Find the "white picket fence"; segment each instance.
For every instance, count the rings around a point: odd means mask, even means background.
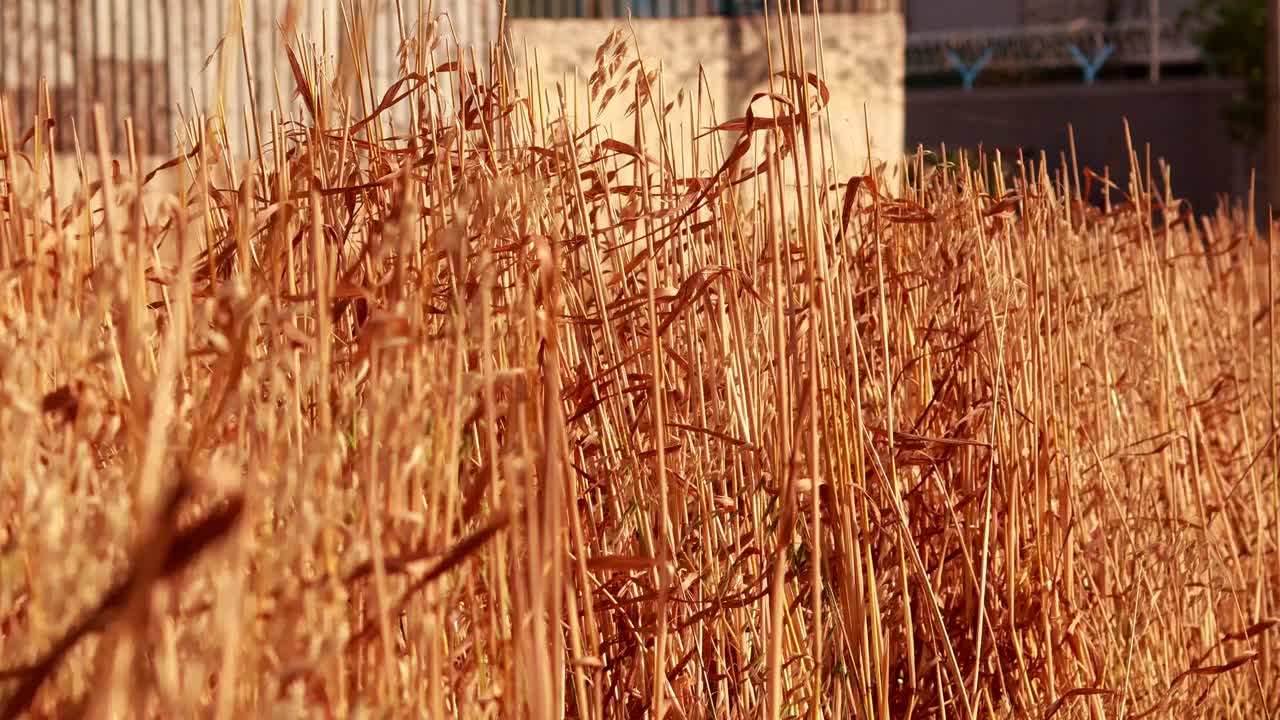
[[[180,113],[213,115],[224,109],[225,124],[234,146],[246,142],[244,111],[253,99],[264,124],[280,97],[297,109],[293,77],[284,51],[286,39],[281,25],[290,27],[289,40],[302,37],[323,53],[332,68],[356,49],[370,68],[372,92],[378,96],[399,77],[402,42],[434,19],[441,41],[436,57],[454,56],[456,45],[483,53],[498,34],[498,0],[0,0],[0,95],[5,96],[14,132],[31,126],[36,116],[42,79],[53,99],[57,147],[68,151],[73,145],[72,126],[76,128],[83,148],[92,150],[92,106],[100,103],[114,124],[107,137],[112,152],[127,149],[123,118],[132,117],[138,150],[144,154],[171,153],[180,122]]]

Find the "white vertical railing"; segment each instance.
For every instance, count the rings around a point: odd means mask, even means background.
[[[360,43],[372,75],[371,89],[377,98],[400,76],[399,52],[404,35],[416,32],[421,12],[435,15],[442,42],[438,56],[452,55],[454,37],[464,47],[484,48],[497,37],[499,0],[0,0],[0,93],[7,97],[12,123],[23,130],[33,124],[41,78],[46,80],[55,105],[58,147],[70,150],[74,125],[86,150],[93,148],[91,106],[100,102],[113,125],[106,133],[111,152],[124,153],[126,146],[123,118],[131,116],[139,149],[143,154],[171,153],[180,112],[213,116],[223,109],[225,125],[235,147],[248,141],[243,115],[253,96],[263,124],[281,96],[294,110],[299,110],[280,25],[292,8],[294,31],[324,52],[330,70],[337,67],[342,49],[354,46],[345,31],[358,14],[368,37]]]

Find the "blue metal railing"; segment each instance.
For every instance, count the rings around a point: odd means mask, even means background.
[[[1106,62],[1116,62],[1131,65],[1147,64],[1153,60],[1151,24],[1144,20],[1130,20],[1112,23],[1073,23],[945,32],[914,33],[908,36],[906,55],[907,75],[916,77],[953,72],[959,73],[963,84],[970,88],[980,71],[987,70],[1016,71],[1078,67],[1086,84],[1092,82]],[[1158,26],[1160,45],[1158,60],[1163,63],[1192,63],[1200,60],[1200,52],[1190,37],[1174,22],[1168,21]]]

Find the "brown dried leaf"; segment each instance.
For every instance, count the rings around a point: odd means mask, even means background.
[[[64,385],[45,395],[41,401],[41,410],[46,413],[60,415],[63,422],[73,423],[78,415],[79,405],[79,393],[68,385]]]

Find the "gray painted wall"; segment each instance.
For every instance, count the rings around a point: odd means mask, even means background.
[[[909,32],[940,32],[1003,28],[1025,24],[1049,24],[1065,22],[1081,18],[1102,22],[1112,13],[1119,20],[1149,17],[1150,0],[906,0],[906,14]],[[1195,5],[1197,0],[1158,0],[1160,16],[1169,19],[1176,19],[1187,9]]]
[[[908,33],[995,28],[1019,25],[1022,21],[1021,8],[1022,0],[907,0],[906,11]]]
[[[983,147],[990,151],[1015,152],[1017,148],[1047,152],[1054,168],[1061,153],[1069,153],[1067,124],[1074,126],[1079,163],[1100,172],[1108,165],[1123,188],[1129,174],[1123,120],[1128,118],[1136,150],[1142,155],[1144,146],[1150,144],[1154,172],[1157,157],[1171,164],[1174,195],[1191,200],[1197,213],[1212,212],[1222,192],[1242,199],[1248,190],[1251,154],[1230,142],[1222,114],[1223,107],[1240,88],[1235,82],[1215,79],[1168,80],[1156,85],[1143,82],[1102,83],[1094,86],[1058,85],[1031,88],[909,91],[906,97],[906,138],[908,147],[924,146],[935,149],[943,142],[950,149]]]

